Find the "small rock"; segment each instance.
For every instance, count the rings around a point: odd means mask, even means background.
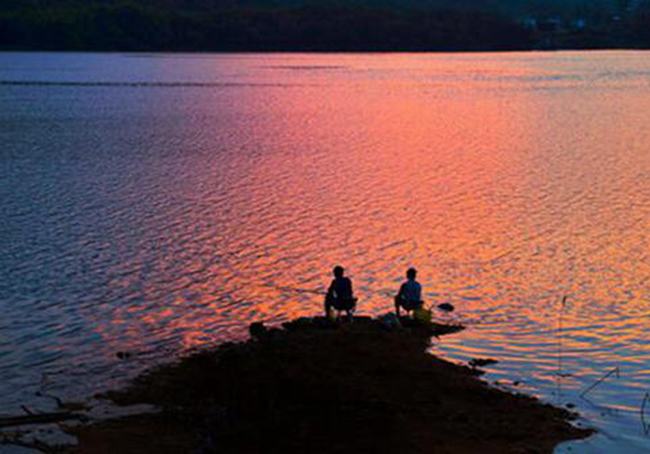
[[[437,306],[439,309],[447,312],[451,312],[455,309],[453,305],[449,303],[442,303]]]
[[[395,314],[391,312],[379,318],[382,324],[382,327],[388,330],[396,329],[397,328],[401,328],[401,323],[399,319]]]
[[[249,331],[250,335],[254,338],[259,339],[264,336],[267,332],[267,329],[263,322],[254,322],[249,325]]]
[[[86,404],[82,402],[60,402],[62,403],[59,405],[59,409],[60,408],[67,411],[84,411],[89,409],[90,407]]]
[[[468,362],[469,365],[474,368],[478,367],[482,367],[498,363],[498,361],[494,359],[489,358],[485,359],[481,358],[474,358]]]

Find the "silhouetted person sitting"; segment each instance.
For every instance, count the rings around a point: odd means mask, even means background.
[[[407,280],[401,285],[398,293],[395,297],[395,304],[396,314],[399,318],[401,308],[405,309],[408,312],[417,309],[423,306],[422,296],[421,298],[422,290],[421,285],[415,280],[417,272],[415,268],[409,268],[406,274]]]
[[[336,266],[333,270],[334,278],[329,287],[325,299],[325,314],[329,319],[331,310],[333,308],[339,311],[346,311],[348,317],[351,318],[356,305],[357,299],[353,297],[352,283],[350,279],[344,276],[344,269],[340,266]]]

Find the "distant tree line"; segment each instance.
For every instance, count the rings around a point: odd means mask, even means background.
[[[281,6],[218,4],[206,7],[205,2],[197,1],[191,8],[191,0],[177,2],[93,1],[3,0],[0,9],[0,47],[7,49],[82,50],[179,50],[232,51],[251,50],[260,51],[283,50],[317,51],[358,50],[376,51],[393,50],[458,50],[523,49],[530,46],[530,33],[513,21],[487,12],[451,11],[425,11],[361,6],[355,7],[333,4],[327,6],[313,5]]]
[[[486,8],[450,8],[448,0],[348,0],[83,0],[1,0],[0,5],[0,49],[139,51],[167,50],[172,51],[340,51],[511,50],[537,48],[540,35],[522,25],[518,18]],[[588,28],[577,33],[564,34],[553,40],[546,36],[541,38],[561,47],[650,47],[650,8],[641,8],[633,14],[612,25],[607,21],[596,30]],[[480,0],[472,0],[467,5],[480,4]]]

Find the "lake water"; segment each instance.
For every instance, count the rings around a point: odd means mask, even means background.
[[[391,309],[391,298],[409,265],[417,266],[429,303],[452,302],[458,310],[438,317],[466,323],[466,332],[441,339],[431,350],[458,361],[485,356],[500,360],[485,378],[560,405],[571,403],[600,434],[572,447],[573,452],[644,452],[650,449],[639,411],[650,380],[650,52],[561,52],[484,54],[326,54],[156,55],[0,53],[0,413],[20,413],[21,402],[41,410],[52,407],[51,399],[34,396],[39,389],[67,398],[79,398],[122,382],[146,366],[205,343],[243,337],[250,320],[280,321],[321,311],[322,297],[314,293],[326,287],[332,265],[343,263],[353,279],[363,314],[381,314]],[[618,365],[620,376],[611,375],[581,399],[579,393]],[[134,352],[134,358],[120,362],[117,351]]]

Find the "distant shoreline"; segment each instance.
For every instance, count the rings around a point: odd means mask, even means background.
[[[371,54],[383,55],[390,54],[477,54],[500,53],[506,54],[521,53],[546,53],[579,52],[595,53],[600,52],[637,52],[650,51],[650,47],[607,47],[595,48],[573,48],[539,49],[534,48],[505,50],[501,49],[485,50],[293,50],[289,49],[283,50],[166,50],[162,49],[154,50],[100,50],[86,49],[82,50],[70,49],[0,49],[0,53],[7,54],[31,53],[36,54],[40,53],[59,54],[130,54],[137,55],[160,54],[189,54],[194,55],[217,54],[229,55],[240,54],[317,54],[321,55],[330,54],[336,55]]]
[[[475,52],[619,48],[632,49],[650,49],[650,32],[646,31],[650,11],[640,7],[634,10],[604,9],[587,13],[571,10],[561,12],[528,10],[514,11],[478,7],[457,8],[444,3],[428,6],[395,2],[379,5],[373,3],[281,2],[270,4],[264,1],[239,2],[179,1],[175,2],[120,0],[80,3],[73,0],[59,0],[42,5],[12,1],[0,7],[0,50],[178,52]]]

